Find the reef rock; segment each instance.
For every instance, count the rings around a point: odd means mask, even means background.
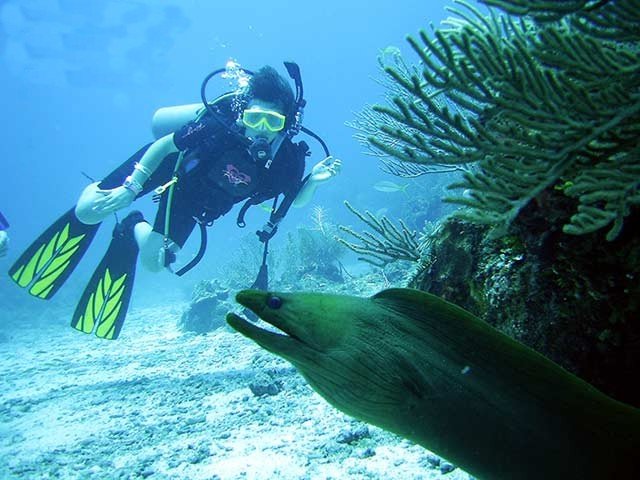
[[[225,316],[231,307],[225,303],[229,296],[229,289],[225,288],[216,280],[205,280],[200,282],[196,285],[192,294],[192,299],[188,307],[183,313],[178,325],[180,330],[197,333],[207,333],[225,325]]]
[[[433,238],[431,246],[425,253],[422,267],[408,285],[438,295],[469,310],[512,337],[535,349],[616,399],[640,407],[640,392],[632,379],[640,378],[640,324],[637,320],[640,313],[640,239],[629,226],[638,223],[638,213],[625,224],[625,228],[615,241],[606,241],[604,231],[578,236],[562,233],[562,226],[573,206],[558,204],[558,198],[544,200],[553,193],[545,193],[522,212],[506,236],[492,240],[488,227],[451,219],[445,220]]]

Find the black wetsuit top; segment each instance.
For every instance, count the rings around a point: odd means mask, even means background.
[[[296,195],[301,184],[307,147],[304,142],[294,143],[289,139],[284,140],[269,168],[256,164],[242,143],[207,113],[201,120],[191,122],[174,133],[174,143],[179,150],[185,153],[179,173],[179,180],[174,189],[170,222],[170,238],[182,247],[196,224],[194,217],[208,223],[228,212],[235,204],[251,198],[262,201],[272,198],[281,193],[287,196]],[[172,154],[167,156],[145,184],[140,196],[171,180],[178,154]],[[139,160],[150,145],[146,145],[102,181],[99,187],[107,189],[122,185],[125,178],[133,172],[134,164]],[[166,192],[162,197],[154,223],[154,231],[164,234],[164,221],[168,196]]]

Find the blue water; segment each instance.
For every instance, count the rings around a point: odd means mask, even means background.
[[[95,347],[98,359],[129,355],[135,364],[142,339],[137,340],[133,326],[125,323],[123,339],[110,343],[71,330],[68,323],[83,288],[105,250],[115,221],[108,219],[77,270],[51,301],[41,302],[15,286],[5,274],[13,262],[45,228],[75,203],[88,181],[83,172],[98,180],[151,140],[151,117],[158,107],[197,102],[202,78],[232,58],[252,71],[270,63],[286,77],[283,60],[297,61],[301,69],[306,97],[305,125],[324,137],[333,155],[343,160],[343,173],[321,187],[307,209],[292,209],[273,242],[273,249],[284,248],[288,233],[308,224],[313,205],[323,206],[331,223],[362,227],[343,205],[344,199],[363,210],[391,212],[411,209],[411,195],[418,191],[438,195],[437,189],[408,190],[408,194],[377,192],[373,187],[376,182],[396,179],[384,173],[353,137],[354,131],[346,125],[365,105],[383,101],[383,89],[374,79],[381,76],[376,59],[381,50],[394,45],[412,61],[417,60],[404,38],[445,19],[447,1],[402,0],[398,1],[326,0],[319,2],[280,0],[213,1],[205,0],[0,0],[0,104],[2,108],[0,210],[11,223],[9,255],[0,258],[0,341],[8,354],[2,367],[15,374],[1,386],[0,397],[10,391],[18,400],[23,395],[15,384],[36,385],[44,391],[57,389],[55,381],[48,387],[48,368],[55,369],[61,392],[70,387],[69,402],[77,395],[74,378],[65,379],[64,372],[82,371],[78,384],[91,383],[92,374],[74,357],[91,358]],[[235,256],[240,238],[251,236],[266,220],[266,213],[257,207],[249,212],[244,232],[235,225],[238,206],[209,230],[209,250],[200,265],[181,279],[167,273],[151,274],[139,267],[130,308],[147,307],[187,299],[197,281],[214,277],[218,267]],[[155,354],[151,348],[172,359],[172,341],[165,338],[166,348],[147,338],[147,364],[154,366]],[[0,424],[0,439],[9,450],[16,447],[10,434],[27,440],[34,431],[10,432]],[[150,219],[156,214],[150,195],[134,204]],[[306,170],[323,158],[320,146],[312,140],[306,139],[313,149]],[[183,250],[186,259],[199,248],[196,231]],[[68,350],[64,335],[79,337],[81,348]],[[19,478],[47,478],[47,466],[42,466],[43,477],[24,472]],[[48,417],[48,398],[40,398],[44,410],[33,410]],[[211,95],[227,88],[223,83],[212,83]],[[54,451],[48,456],[65,467],[64,459]],[[173,360],[163,360],[169,376],[173,372]],[[119,393],[118,382],[111,386],[107,371],[106,386]],[[31,460],[17,455],[13,460],[28,465]],[[121,375],[127,376],[129,360],[124,360]],[[148,321],[154,329],[153,318],[137,320],[138,327]],[[51,412],[52,426],[63,417]],[[11,358],[22,359],[14,371]],[[36,422],[37,426],[46,431],[49,423]],[[142,370],[138,376],[156,375]]]
[[[5,271],[20,252],[61,213],[74,204],[87,181],[81,171],[99,179],[151,139],[150,120],[155,109],[162,106],[197,102],[202,78],[232,57],[251,70],[270,63],[286,75],[281,61],[294,60],[301,66],[307,102],[305,124],[324,137],[333,154],[344,161],[343,174],[321,188],[308,208],[291,212],[281,233],[307,219],[311,205],[323,205],[335,223],[355,223],[341,203],[346,199],[359,208],[375,211],[406,200],[403,195],[380,193],[371,188],[376,181],[392,178],[383,174],[352,136],[354,131],[345,125],[364,105],[381,101],[382,89],[372,78],[380,76],[375,57],[386,46],[396,46],[412,60],[416,58],[404,38],[445,18],[444,1],[405,0],[398,2],[343,1],[299,2],[281,0],[236,2],[128,0],[91,2],[80,0],[9,0],[0,4],[0,95],[5,117],[0,145],[4,176],[0,193],[0,209],[12,223],[10,255],[0,260],[0,268]],[[239,231],[235,224],[236,209],[210,230],[210,252],[197,270],[178,283],[164,274],[160,280],[139,274],[138,285],[191,285],[200,278],[207,278],[220,259],[213,253],[230,249],[240,236],[259,228],[264,221],[264,212],[250,212],[247,231]],[[79,270],[93,268],[104,250],[112,223],[107,222]],[[155,209],[149,198],[135,203],[151,218]],[[311,140],[313,152],[308,168],[321,159],[321,148]],[[198,242],[195,234],[185,248],[187,255],[197,251]],[[3,298],[11,287],[4,278],[0,282]],[[10,294],[10,302],[34,300]]]

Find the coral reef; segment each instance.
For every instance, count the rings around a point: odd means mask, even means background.
[[[343,271],[340,260],[347,250],[334,238],[338,227],[329,221],[326,210],[319,206],[312,208],[311,218],[312,226],[299,226],[294,233],[289,233],[283,255],[283,268],[280,280],[282,284],[295,286],[296,288],[313,286],[317,280],[343,283]],[[310,285],[305,285],[305,278],[312,280]]]
[[[549,219],[544,205],[532,204],[523,211],[522,218],[509,234],[498,239],[491,239],[488,233],[489,227],[455,219],[446,220],[431,239],[422,268],[408,285],[441,296],[473,312],[502,331],[537,350],[613,397],[640,407],[640,395],[632,379],[640,376],[640,325],[637,321],[640,310],[640,238],[626,227],[614,242],[605,241],[603,232],[596,232],[578,237],[562,234],[562,216]],[[557,201],[572,201],[556,191]],[[628,223],[640,221],[640,215],[634,215]],[[550,220],[554,228],[547,228]]]
[[[482,3],[503,9],[504,14],[491,10],[486,14],[460,0],[442,27],[408,40],[421,62],[411,66],[396,52],[379,60],[386,74],[387,104],[368,107],[355,122],[369,148],[395,166],[406,164],[413,167],[394,170],[402,176],[467,167],[450,187],[463,193],[445,200],[462,206],[429,237],[410,285],[436,294],[465,307],[513,337],[529,345],[616,398],[640,407],[640,397],[631,379],[639,376],[640,326],[637,321],[640,310],[640,238],[632,229],[640,218],[640,0],[596,1],[486,0]]]
[[[467,193],[447,200],[466,206],[456,214],[475,223],[493,225],[493,236],[504,235],[523,209],[546,190],[556,188],[575,200],[562,223],[565,233],[580,235],[607,228],[607,241],[618,237],[625,219],[640,203],[640,142],[640,1],[594,2],[581,1],[551,2],[512,0],[485,0],[516,15],[532,14],[518,18],[493,12],[486,16],[461,0],[465,9],[450,9],[454,14],[431,36],[422,30],[418,39],[410,37],[409,42],[421,60],[418,66],[407,65],[398,54],[382,65],[391,85],[388,105],[374,105],[361,114],[358,124],[371,148],[400,162],[438,168],[476,165],[451,187]]]
[[[251,233],[240,238],[237,248],[227,257],[227,261],[218,266],[215,278],[223,278],[226,286],[233,289],[238,289],[247,288],[253,284],[259,271],[262,261],[264,244],[258,241],[255,234]],[[267,258],[267,264],[269,272],[274,272],[279,266],[279,255],[270,248]]]
[[[206,333],[225,325],[224,316],[231,308],[230,304],[225,302],[229,297],[230,290],[222,286],[218,280],[203,280],[196,285],[192,294],[192,298],[190,303],[178,322],[178,328],[183,332]]]
[[[374,233],[366,231],[359,233],[349,227],[343,226],[338,227],[341,231],[357,239],[361,244],[352,243],[342,238],[337,238],[338,242],[362,256],[358,259],[379,267],[384,267],[390,263],[400,260],[415,262],[420,260],[420,245],[417,240],[417,232],[409,230],[404,222],[400,220],[400,228],[396,227],[386,216],[377,217],[367,210],[363,213],[354,208],[349,202],[345,201],[345,206],[360,220],[376,232]]]

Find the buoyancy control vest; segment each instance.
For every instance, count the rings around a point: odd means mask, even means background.
[[[155,137],[159,138],[177,130],[191,121],[201,119],[206,113],[223,128],[227,134],[233,136],[250,151],[254,158],[264,160],[262,168],[270,168],[271,163],[283,141],[303,132],[317,140],[321,145],[327,157],[331,155],[326,143],[316,134],[302,125],[303,114],[306,103],[303,94],[303,87],[299,67],[293,62],[283,62],[290,76],[295,81],[296,93],[293,111],[289,116],[290,120],[284,133],[277,138],[275,152],[265,158],[261,151],[255,152],[262,146],[253,144],[240,133],[235,118],[225,118],[222,112],[227,102],[232,102],[239,97],[237,92],[223,94],[210,103],[206,97],[206,88],[209,81],[216,75],[226,72],[231,68],[249,76],[253,75],[252,71],[244,69],[237,64],[228,62],[225,68],[215,70],[205,77],[201,86],[201,104],[192,104],[161,108],[156,111],[152,120],[152,130]],[[280,193],[266,188],[254,192],[240,209],[236,224],[241,227],[245,227],[244,216],[249,207],[263,202],[268,199],[275,197],[269,220],[256,234],[265,245],[262,266],[254,287],[262,287],[257,284],[264,271],[266,276],[266,259],[268,242],[276,232],[278,224],[285,216],[301,188],[308,179],[308,174],[298,186],[295,192],[290,192],[278,206],[277,198]],[[182,167],[185,153],[181,152],[177,160],[172,181],[156,190],[156,194],[162,194],[168,187],[169,195],[165,217],[165,248],[169,248],[169,228],[171,201],[174,186],[178,179],[178,173]],[[206,245],[206,226],[199,222],[201,234],[201,247],[195,258],[186,266],[175,272],[179,276],[194,267],[203,256]],[[298,143],[290,143],[296,147],[296,155],[309,156],[308,144],[302,141]]]

